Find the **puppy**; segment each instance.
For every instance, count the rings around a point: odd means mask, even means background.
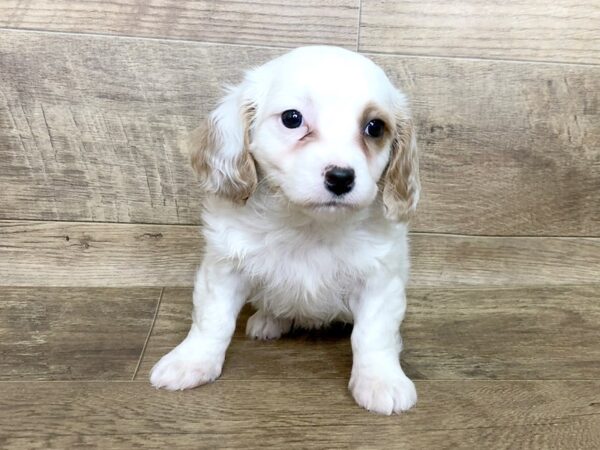
[[[206,255],[195,280],[193,323],[187,337],[153,367],[150,379],[154,387],[174,390],[191,388],[215,380],[221,373],[227,347],[231,339],[239,310],[248,301],[258,310],[247,322],[246,335],[259,339],[276,339],[294,327],[320,327],[334,321],[352,322],[353,363],[349,387],[358,405],[378,413],[389,414],[407,410],[417,402],[416,388],[400,367],[401,336],[398,331],[406,309],[406,286],[409,268],[406,220],[417,204],[420,188],[416,141],[405,96],[392,85],[382,70],[366,57],[337,47],[316,46],[299,48],[248,72],[240,85],[231,89],[204,124],[191,135],[191,164],[199,174],[206,196],[203,214]]]

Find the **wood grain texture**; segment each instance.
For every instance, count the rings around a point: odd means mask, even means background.
[[[408,295],[408,312],[402,330],[405,350],[401,356],[406,373],[413,379],[600,379],[600,348],[597,341],[597,331],[600,327],[600,312],[597,305],[600,285],[550,288],[484,289],[410,289]],[[235,335],[229,348],[222,376],[226,380],[267,379],[302,379],[349,378],[351,367],[350,326],[336,326],[328,330],[294,332],[280,340],[263,342],[247,339],[244,333],[246,321],[252,311],[248,306],[240,316]],[[136,380],[147,380],[151,367],[186,336],[191,323],[192,297],[191,289],[166,289]]]
[[[525,1],[521,0],[499,3],[474,0],[463,0],[458,2],[371,0],[363,0],[361,4],[360,49],[364,51],[427,55],[548,61],[560,61],[578,63],[600,63],[600,5],[595,1],[558,0],[550,4],[542,0]]]
[[[570,417],[557,423],[502,428],[493,425],[479,428],[432,430],[428,428],[412,427],[401,435],[402,424],[380,424],[376,427],[338,424],[333,426],[291,427],[271,427],[264,425],[234,433],[225,432],[223,436],[213,432],[162,434],[154,432],[139,434],[122,433],[105,435],[90,435],[76,434],[66,435],[40,434],[25,438],[6,436],[0,440],[9,449],[38,449],[43,450],[73,448],[126,449],[136,448],[153,449],[213,449],[217,448],[240,449],[295,449],[318,448],[385,449],[392,448],[400,450],[423,449],[457,450],[490,449],[488,450],[523,448],[534,450],[596,450],[598,445],[597,417]]]
[[[413,227],[417,231],[450,232],[460,234],[497,235],[600,236],[600,85],[600,72],[599,68],[540,64],[453,60],[432,58],[407,58],[378,56],[373,59],[384,66],[392,79],[406,90],[412,100],[422,155],[421,160],[423,195]]]
[[[79,286],[83,287],[180,286],[192,286],[196,268],[200,265],[203,255],[203,242],[198,226],[100,223],[0,221],[0,286]],[[479,237],[425,234],[416,234],[410,236],[413,266],[411,270],[411,287],[495,286],[500,287],[560,285],[597,283],[600,270],[600,238]]]
[[[405,351],[403,357],[408,371],[412,371],[415,378],[434,379],[596,379],[600,379],[600,348],[597,335],[600,328],[600,311],[597,304],[600,299],[600,283],[596,285],[528,288],[452,289],[421,289],[409,290],[408,311],[403,327]]]
[[[490,286],[503,287],[526,286],[543,286],[598,283],[600,271],[600,239],[593,238],[521,237],[489,237],[424,234],[414,234],[410,236],[412,261],[411,276],[409,284],[415,287],[429,287]]]
[[[95,33],[160,38],[183,39],[241,44],[255,44],[275,46],[294,46],[310,44],[328,44],[356,48],[357,41],[359,8],[357,0],[305,0],[301,2],[290,0],[254,0],[250,2],[231,0],[208,0],[192,1],[162,0],[140,3],[133,0],[116,0],[109,3],[98,0],[71,1],[67,0],[50,1],[46,0],[36,0],[24,2],[17,0],[5,0],[0,5],[0,27],[84,33]]]
[[[161,290],[154,288],[110,289],[22,288],[0,287],[0,380],[130,380],[137,365],[153,319]]]
[[[0,186],[5,194],[0,198],[0,218],[68,220],[151,223],[198,223],[200,212],[199,188],[187,160],[181,153],[179,139],[198,124],[216,102],[221,84],[236,80],[242,67],[247,67],[270,55],[269,51],[241,48],[233,54],[225,52],[218,46],[176,42],[108,38],[0,31]],[[232,67],[232,58],[238,62]]]
[[[0,221],[0,286],[74,286],[87,287],[176,286],[193,284],[195,269],[201,262],[203,247],[198,227],[192,226],[51,222],[30,222]]]
[[[349,339],[351,327],[339,325],[327,330],[311,331],[296,331],[278,340],[260,341],[245,338],[245,328],[247,319],[254,311],[248,304],[239,316],[233,341],[228,350],[222,377],[226,379],[269,379],[348,378],[351,365],[351,352]],[[167,288],[164,292],[158,315],[135,380],[147,380],[152,366],[164,355],[185,338],[191,325],[192,302],[192,290],[188,288]]]
[[[600,349],[597,336],[600,325],[600,73],[597,66],[454,59],[445,57],[475,57],[600,64],[600,6],[592,0],[490,4],[470,0],[446,4],[363,0],[360,25],[358,0],[157,1],[142,3],[130,1],[6,1],[0,3],[0,28],[103,34],[98,36],[0,29],[0,448],[333,448],[600,449]],[[411,237],[413,266],[407,317],[403,325],[403,366],[420,391],[417,408],[399,417],[383,418],[359,410],[346,389],[351,366],[350,326],[295,333],[273,342],[250,341],[243,334],[250,307],[242,312],[220,381],[198,389],[175,393],[153,390],[147,380],[150,367],[186,335],[190,322],[191,288],[194,271],[204,254],[198,225],[202,199],[178,141],[214,107],[224,83],[237,83],[243,70],[283,53],[282,47],[324,42],[355,49],[360,27],[360,49],[379,53],[372,56],[411,97],[418,132],[424,193]],[[387,52],[445,56],[440,58],[382,55]],[[271,48],[217,45],[206,42],[265,45]]]
[[[244,383],[220,381],[196,390],[181,392],[156,391],[144,383],[0,383],[0,428],[0,444],[55,447],[68,444],[80,447],[85,444],[105,448],[136,446],[156,448],[167,443],[183,448],[306,448],[307,444],[313,447],[406,448],[482,448],[591,449],[600,446],[599,381],[547,381],[543,382],[451,381],[417,382],[420,398],[417,408],[401,416],[385,417],[369,414],[355,405],[342,380],[297,380],[293,382],[271,381],[248,381]]]
[[[0,186],[6,194],[0,198],[0,218],[198,224],[200,207],[199,189],[185,159],[179,153],[178,139],[188,131],[211,109],[220,93],[219,85],[238,80],[241,70],[281,54],[279,50],[189,43],[31,33],[0,31],[0,62],[2,82],[0,101]],[[600,236],[600,210],[597,206],[600,189],[600,74],[594,67],[378,56],[374,59],[387,69],[391,77],[412,97],[422,154],[423,200],[413,227],[415,231],[493,235],[555,235]]]

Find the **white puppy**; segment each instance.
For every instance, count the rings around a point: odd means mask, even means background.
[[[201,177],[202,185],[207,194],[203,213],[206,254],[195,283],[193,323],[187,337],[152,368],[151,381],[154,386],[173,390],[190,388],[213,381],[219,376],[240,309],[249,300],[258,310],[247,322],[247,336],[262,339],[276,339],[294,327],[318,327],[336,320],[354,323],[352,335],[353,364],[349,387],[357,403],[366,409],[385,414],[406,410],[416,403],[416,388],[400,367],[401,336],[398,331],[406,309],[405,291],[409,267],[406,220],[416,206],[420,188],[415,137],[404,95],[395,89],[381,69],[365,57],[340,48],[319,46],[298,48],[247,73],[241,85],[232,88],[203,126],[194,132],[190,145],[192,164]]]

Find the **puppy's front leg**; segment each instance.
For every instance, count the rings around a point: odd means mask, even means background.
[[[206,258],[197,275],[193,297],[194,303],[193,322],[187,337],[176,347],[162,358],[152,369],[150,379],[154,387],[172,390],[192,388],[215,380],[221,373],[226,351],[234,331],[237,316],[248,295],[249,284],[244,278],[225,262],[208,262]]]
[[[406,301],[404,283],[399,277],[391,277],[380,274],[368,280],[362,294],[351,306],[354,319],[354,326],[351,338],[353,354],[353,365],[349,388],[358,404],[371,411],[387,415],[410,409],[416,402],[417,396],[414,384],[404,373],[400,365],[399,356],[402,344],[399,330],[406,308]]]

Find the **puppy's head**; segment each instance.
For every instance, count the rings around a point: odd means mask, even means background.
[[[416,142],[404,95],[394,87],[380,68],[367,58],[340,48],[319,46],[299,48],[247,73],[243,82],[231,90],[207,120],[192,136],[192,165],[200,173],[205,191],[242,203],[254,193],[259,177],[282,192],[291,203],[314,212],[328,212],[363,208],[371,204],[380,192],[387,218],[403,221],[416,206],[420,189]]]

